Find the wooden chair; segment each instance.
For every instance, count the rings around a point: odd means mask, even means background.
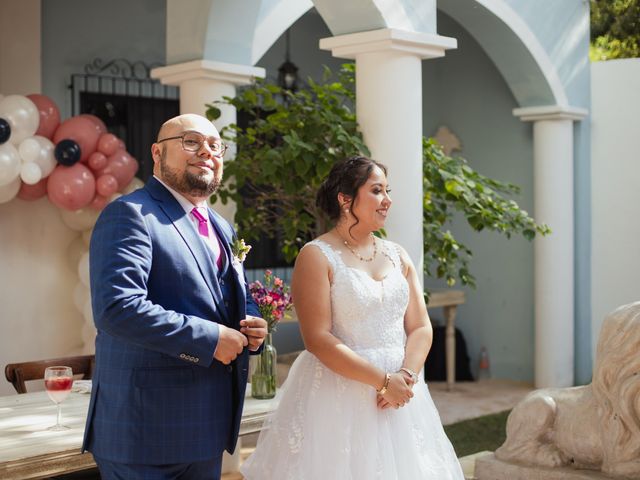
[[[26,362],[19,363],[7,364],[5,368],[5,374],[6,378],[14,387],[19,394],[27,393],[25,382],[35,380],[43,380],[45,369],[50,366],[71,366],[74,376],[81,375],[81,379],[91,379],[94,369],[95,359],[95,355],[86,355],[84,356],[64,357],[60,358]]]

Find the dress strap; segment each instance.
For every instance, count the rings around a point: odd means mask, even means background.
[[[340,263],[337,257],[338,254],[335,251],[329,244],[319,239],[315,239],[307,243],[303,248],[309,245],[312,245],[318,247],[326,257],[330,265],[333,272],[335,273]]]
[[[384,250],[389,259],[390,259],[396,268],[400,269],[401,272],[404,272],[404,268],[405,266],[401,256],[399,246],[395,243],[391,241],[387,240],[382,240]]]

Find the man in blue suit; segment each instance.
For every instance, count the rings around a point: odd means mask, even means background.
[[[187,114],[169,120],[161,128],[152,150],[154,174],[145,187],[111,202],[100,215],[93,232],[90,249],[90,272],[93,315],[98,332],[96,340],[96,364],[83,448],[93,453],[103,479],[219,479],[223,450],[233,452],[237,440],[247,378],[249,351],[258,351],[267,333],[267,327],[248,291],[242,265],[231,249],[236,236],[231,226],[207,205],[207,200],[219,185],[222,178],[225,147],[212,123],[198,115]]]

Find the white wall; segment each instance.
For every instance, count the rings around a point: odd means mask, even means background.
[[[640,135],[637,127],[640,114],[640,58],[592,63],[591,67],[592,83],[592,171],[593,210],[592,231],[593,242],[592,261],[592,327],[594,352],[601,325],[605,315],[618,306],[640,299]]]
[[[0,94],[25,94],[41,92],[41,0],[0,0]]]
[[[77,353],[82,345],[81,333],[85,318],[74,305],[73,297],[74,289],[78,282],[78,253],[79,233],[68,228],[62,221],[58,209],[45,198],[32,202],[28,202],[18,199],[0,205],[0,365],[3,369],[7,363],[64,356]],[[13,387],[3,380],[0,384],[0,395],[14,393]]]

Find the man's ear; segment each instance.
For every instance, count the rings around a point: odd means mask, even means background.
[[[156,143],[153,143],[151,147],[151,153],[154,164],[159,163],[162,156],[162,148],[163,148],[160,144]]]

